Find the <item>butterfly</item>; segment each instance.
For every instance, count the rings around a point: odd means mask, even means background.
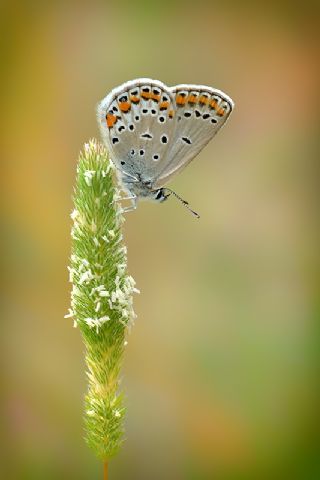
[[[102,138],[108,149],[112,160],[119,174],[121,183],[128,196],[123,199],[132,201],[131,206],[124,209],[127,211],[135,209],[139,199],[151,199],[162,203],[173,193],[196,217],[200,216],[190,208],[188,203],[172,190],[164,186],[187,165],[207,144],[225,123],[234,108],[234,104],[230,97],[221,91],[208,86],[184,84],[169,87],[159,81],[146,78],[139,78],[127,82],[112,90],[97,106],[97,116]]]

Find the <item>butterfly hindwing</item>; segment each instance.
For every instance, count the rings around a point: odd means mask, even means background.
[[[213,137],[225,123],[233,108],[233,103],[231,99],[221,91],[206,86],[192,85],[178,85],[170,89],[174,97],[176,114],[174,119],[175,127],[174,141],[170,147],[166,160],[166,164],[158,174],[155,185],[156,187],[163,185],[169,181],[171,177],[177,173],[189,163],[204,147]]]

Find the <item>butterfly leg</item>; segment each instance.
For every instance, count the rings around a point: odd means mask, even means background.
[[[131,206],[126,208],[130,209],[128,210],[123,209],[123,211],[128,211],[136,209],[136,195],[132,194],[132,195],[125,196],[123,197],[119,197],[115,199],[111,202],[111,205],[115,203],[121,202],[124,201],[131,200]]]
[[[125,200],[132,200],[136,199],[136,195],[133,194],[128,196],[122,197],[120,197],[112,201],[114,202],[112,203]]]
[[[122,208],[122,212],[127,212],[135,210],[137,207],[137,197],[135,194],[131,194],[126,196],[117,198],[112,201],[111,204],[118,202],[126,201],[127,200],[131,200],[131,205],[130,205],[127,207]]]
[[[132,197],[127,197],[124,199],[128,200],[132,200],[131,205],[127,207],[123,208],[123,212],[126,213],[124,212],[134,211],[137,207],[137,197],[135,196],[130,196]],[[125,200],[123,199],[122,199],[120,200]]]

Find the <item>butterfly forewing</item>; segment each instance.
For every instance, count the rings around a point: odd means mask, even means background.
[[[186,166],[205,146],[225,123],[233,108],[233,103],[231,99],[221,91],[206,86],[192,85],[179,85],[171,88],[171,92],[174,95],[175,113],[174,121],[175,125],[174,138],[170,145],[170,149],[161,170],[159,169],[154,186],[157,187],[164,185],[173,176]]]
[[[152,183],[156,177],[158,170],[162,171],[167,162],[168,157],[173,140],[173,133],[176,129],[174,120],[175,108],[174,98],[169,88],[158,81],[147,79],[139,79],[127,83],[112,91],[98,106],[98,118],[103,138],[109,148],[113,162],[122,172]]]

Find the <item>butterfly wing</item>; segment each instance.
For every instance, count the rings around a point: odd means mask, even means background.
[[[172,139],[175,128],[174,116],[175,110],[174,96],[169,88],[160,81],[140,78],[126,83],[115,89],[100,102],[97,110],[98,120],[103,138],[108,148],[114,163],[123,175],[152,183],[158,171],[162,171],[167,162],[168,147]]]
[[[174,125],[174,137],[163,163],[157,172],[157,176],[154,183],[155,188],[161,187],[188,164],[205,146],[221,128],[228,118],[234,106],[233,102],[227,95],[220,91],[207,86],[191,85],[178,85],[171,88],[170,90],[174,98],[175,113],[173,121]]]

